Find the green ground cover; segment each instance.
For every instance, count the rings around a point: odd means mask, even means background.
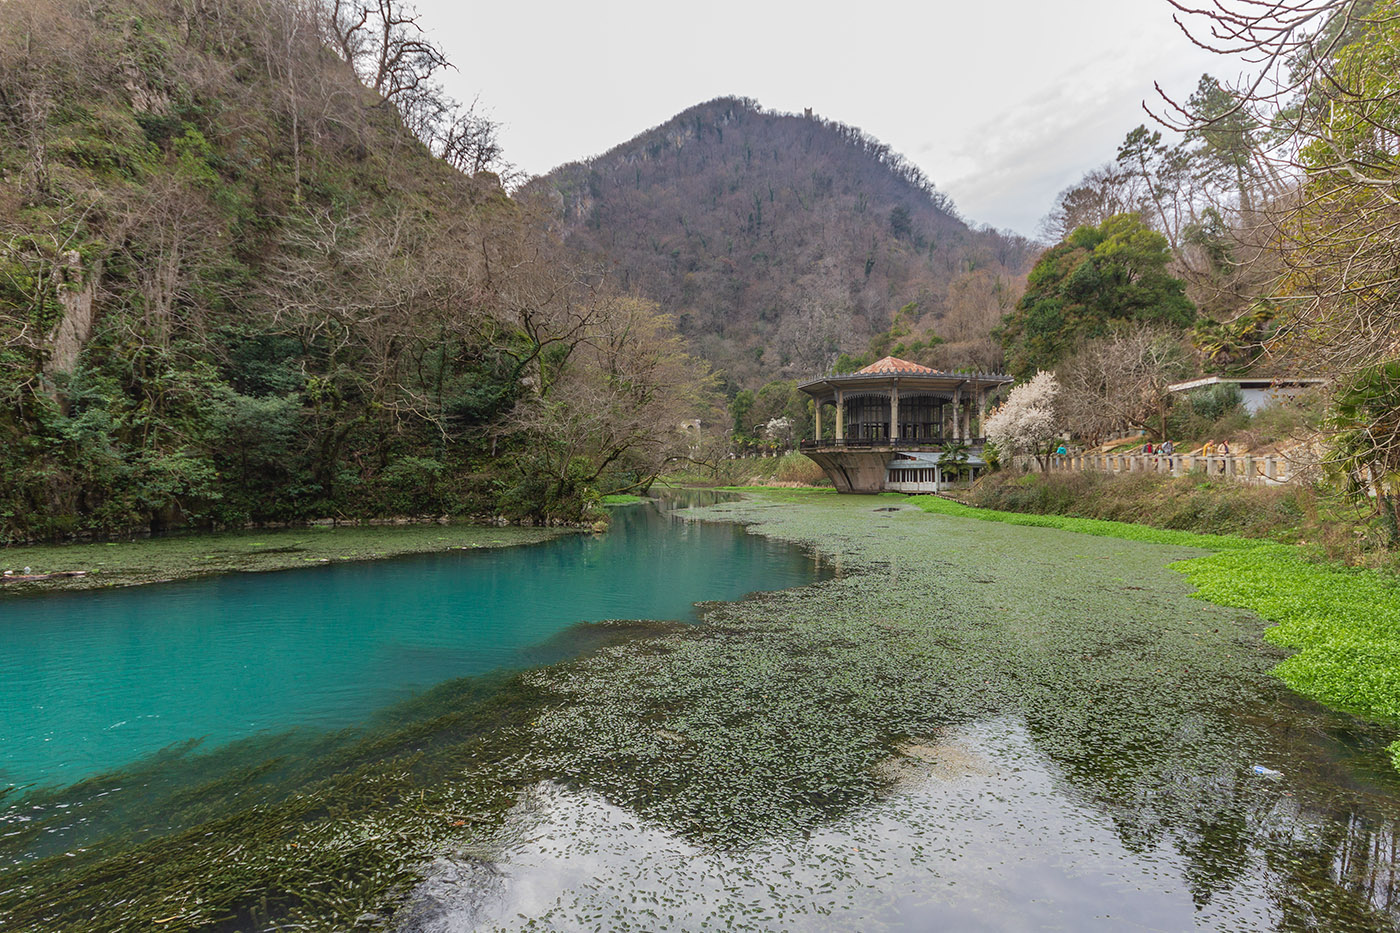
[[[1162,544],[1217,549],[1253,548],[1267,542],[1228,535],[1206,534],[1157,528],[1145,525],[1107,520],[1003,511],[979,508],[936,496],[913,496],[909,500],[926,512],[1020,525],[1053,528],[1080,533]]]
[[[1272,669],[1291,689],[1338,709],[1389,722],[1400,722],[1400,589],[1394,577],[1375,571],[1309,561],[1293,546],[1231,536],[1198,534],[1113,521],[979,509],[937,497],[925,496],[910,499],[927,512],[1144,541],[1216,549],[1218,554],[1181,561],[1173,566],[1198,587],[1198,597],[1217,604],[1247,609],[1276,624],[1264,633],[1268,641],[1297,652]],[[1400,744],[1391,745],[1392,761],[1400,769]]]
[[[1179,567],[1198,586],[1200,597],[1221,605],[1244,607],[1277,624],[1264,633],[1271,643],[1298,650],[1273,670],[1293,689],[1338,709],[1391,722],[1400,722],[1400,588],[1393,579],[1377,572],[1311,563],[1290,546],[1272,545],[1244,551],[1231,551],[1183,562]],[[1400,769],[1400,741],[1390,747],[1395,766]]]
[[[27,566],[35,574],[84,572],[86,576],[0,584],[0,594],[65,589],[83,589],[161,582],[215,573],[284,570],[331,562],[375,559],[453,549],[510,546],[535,543],[563,533],[549,528],[436,523],[394,526],[312,526],[289,529],[177,535],[116,541],[0,548],[0,571],[11,570],[20,575]]]
[[[641,503],[645,501],[645,497],[631,494],[612,494],[602,497],[602,504],[605,506],[613,506],[637,504]]]

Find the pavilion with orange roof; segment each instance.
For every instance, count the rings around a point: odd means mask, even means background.
[[[979,458],[984,441],[974,433],[974,416],[978,430],[991,394],[1014,380],[1003,374],[942,372],[902,359],[886,357],[853,373],[827,376],[800,384],[798,389],[814,399],[816,407],[816,438],[801,442],[802,451],[825,469],[840,492],[877,492],[892,488],[904,491],[937,491],[944,481],[938,463],[948,446],[968,447],[974,455],[965,464],[973,471],[984,465]],[[828,405],[832,410],[830,438],[823,435],[823,414]],[[914,488],[924,484],[908,477],[928,475],[928,489]]]

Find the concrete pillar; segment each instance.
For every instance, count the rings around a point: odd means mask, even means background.
[[[816,403],[815,410],[815,440],[819,445],[822,437],[822,426],[821,415],[822,405],[820,400]]]
[[[835,438],[838,442],[844,440],[844,425],[845,419],[844,394],[839,388],[836,392],[836,409],[835,432]]]
[[[898,441],[899,437],[899,393],[897,381],[891,389],[890,402],[890,422],[889,439],[893,442]]]
[[[963,438],[961,416],[961,399],[962,397],[961,386],[954,390],[953,401],[953,436],[955,441],[961,441]]]
[[[1267,479],[1272,481],[1277,479],[1278,474],[1277,467],[1277,462],[1273,456],[1266,458],[1264,469],[1264,474]]]
[[[1251,455],[1244,456],[1244,473],[1247,482],[1253,484],[1256,480],[1255,458]]]

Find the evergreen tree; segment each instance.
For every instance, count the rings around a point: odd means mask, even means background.
[[[1139,322],[1165,327],[1183,328],[1191,324],[1197,312],[1185,295],[1185,283],[1165,271],[1171,256],[1166,238],[1147,227],[1137,213],[1115,215],[1096,226],[1081,226],[1042,256],[1029,275],[1026,291],[1013,312],[1005,316],[996,334],[1006,351],[1009,370],[1022,378],[1039,369],[1049,369],[1088,339],[1108,334],[1118,322]]]

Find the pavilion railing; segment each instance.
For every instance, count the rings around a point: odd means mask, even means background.
[[[802,440],[799,445],[799,450],[836,449],[868,449],[877,448],[914,449],[943,446],[954,443],[961,443],[971,447],[985,446],[985,438],[966,438],[934,437],[907,439],[903,438],[895,440],[887,439],[847,438],[842,439]]]

